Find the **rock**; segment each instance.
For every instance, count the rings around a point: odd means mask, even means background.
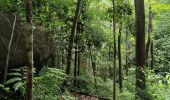
[[[42,67],[53,54],[54,52],[54,46],[52,38],[50,38],[50,32],[49,32],[42,27],[36,26],[35,25],[34,36],[34,66],[38,69],[36,70],[40,70]],[[14,68],[16,68],[26,66],[26,37],[24,33],[24,24],[22,24],[20,20],[17,19],[16,27],[15,29],[14,36],[11,48],[11,53],[9,63],[9,69]],[[13,22],[14,17],[11,15],[4,13],[0,13],[0,73],[2,74],[4,69],[6,58],[7,52],[7,48],[10,38]]]

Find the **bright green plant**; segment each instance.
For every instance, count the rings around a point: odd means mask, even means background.
[[[66,77],[66,75],[63,70],[61,70],[53,68],[44,68],[41,72],[39,77],[34,77],[33,86],[33,96],[34,100],[61,100],[61,98],[65,98],[67,100],[66,98],[67,98],[72,98],[68,100],[70,100],[74,100],[73,99],[69,93],[66,93],[62,94],[61,90],[62,84]]]

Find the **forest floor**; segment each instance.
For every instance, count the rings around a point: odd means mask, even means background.
[[[74,92],[73,94],[77,99],[78,100],[110,100],[110,99],[103,97],[98,97],[95,95],[90,95],[86,93],[80,92]]]

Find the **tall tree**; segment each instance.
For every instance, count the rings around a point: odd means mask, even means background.
[[[120,24],[119,32],[118,37],[118,55],[119,69],[119,84],[120,92],[122,92],[122,85],[123,87],[122,83],[123,79],[122,81],[122,66],[121,53],[121,34],[122,28],[122,24]]]
[[[26,87],[26,100],[30,100],[34,99],[32,97],[32,78],[33,74],[32,76],[33,61],[33,29],[32,14],[32,0],[25,0],[25,6],[26,22],[25,28],[26,32],[26,48],[27,52],[26,50],[27,58],[26,57],[27,61],[27,72]]]
[[[125,67],[126,71],[126,76],[128,76],[128,72],[129,64],[129,48],[130,48],[128,39],[129,35],[130,25],[129,27],[130,17],[129,15],[127,18],[126,34],[126,63]],[[126,4],[129,4],[129,0],[125,1],[128,3]]]
[[[75,15],[72,28],[71,31],[69,39],[69,45],[68,50],[67,61],[66,74],[69,75],[70,73],[71,63],[72,55],[72,51],[74,40],[75,34],[76,32],[77,24],[80,12],[82,1],[83,0],[77,0],[77,5],[75,13]]]
[[[151,66],[150,64],[151,68],[152,69],[153,69],[154,59],[154,51],[153,47],[154,49],[153,45],[154,47],[153,40],[151,40],[150,52],[151,54]]]
[[[125,70],[126,68],[126,76],[128,76],[128,72],[129,64],[129,43],[128,39],[129,35],[129,27],[127,23],[126,34],[126,63],[125,68],[126,66]],[[129,20],[129,19],[128,18],[128,20]]]
[[[77,84],[77,76],[78,72],[77,74],[78,68],[78,52],[77,39],[75,41],[76,44],[75,49],[75,58],[74,71],[74,81],[73,85],[76,86]]]
[[[115,24],[115,0],[112,0],[113,8],[113,17],[112,15],[113,19],[112,17],[113,23],[113,31],[114,45],[114,59],[113,72],[113,100],[116,100],[116,57],[117,53],[116,46],[116,37]]]
[[[96,63],[94,58],[92,54],[92,48],[90,47],[89,51],[90,49],[90,55],[92,66],[94,79],[95,85],[95,90],[97,94],[97,86],[96,73]]]
[[[151,6],[149,4],[149,15],[148,20],[149,18],[148,27],[148,40],[146,46],[146,64],[148,67],[149,63],[148,59],[149,57],[149,51],[151,44],[151,39],[152,25],[152,15]]]
[[[145,53],[145,17],[144,4],[144,0],[135,0],[135,9],[136,25],[136,100],[137,98],[138,97],[143,100],[145,100],[144,89],[145,91],[145,75],[143,71],[143,70],[145,66],[145,56],[146,58]]]

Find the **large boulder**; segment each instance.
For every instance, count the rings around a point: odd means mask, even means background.
[[[38,69],[36,70],[40,70],[42,67],[47,61],[52,54],[53,56],[54,50],[54,46],[52,38],[50,38],[50,32],[46,31],[43,27],[35,27],[34,34],[34,66]],[[20,20],[17,19],[17,21],[15,29],[14,36],[11,48],[11,53],[9,63],[9,69],[14,68],[26,66],[26,35],[24,34],[24,30],[23,25]],[[8,46],[11,34],[14,17],[11,15],[4,13],[0,13],[0,73],[2,74],[4,69],[7,53],[7,46]]]

